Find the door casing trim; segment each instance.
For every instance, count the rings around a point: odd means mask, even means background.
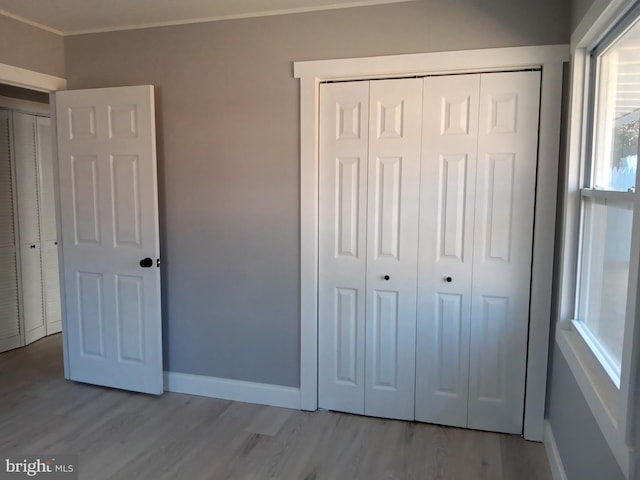
[[[318,388],[318,280],[319,191],[318,178],[319,86],[320,82],[388,78],[435,74],[455,74],[538,68],[542,69],[539,137],[538,144],[538,170],[534,219],[534,235],[526,389],[524,412],[524,437],[529,440],[542,441],[544,433],[544,418],[551,309],[558,169],[560,153],[560,143],[563,65],[570,60],[568,45],[552,45],[473,50],[312,61],[294,62],[294,77],[300,79],[300,292],[300,329],[300,403],[302,410],[317,410]]]

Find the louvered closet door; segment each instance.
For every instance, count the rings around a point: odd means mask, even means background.
[[[19,312],[17,252],[15,240],[15,191],[12,176],[11,146],[10,137],[10,113],[4,110],[0,110],[0,352],[19,347],[21,343]]]
[[[468,427],[510,433],[521,433],[523,421],[529,311],[529,303],[537,159],[540,71],[482,74],[479,125],[474,251],[473,264],[472,322],[470,345],[470,371]]]
[[[36,117],[32,115],[17,113],[13,113],[15,164],[19,219],[19,226],[23,320],[25,335],[25,345],[45,336],[46,331],[45,326],[42,276],[41,265],[41,254],[39,212],[39,199],[37,169],[35,121]]]
[[[61,303],[59,283],[58,248],[54,191],[52,127],[50,118],[42,117],[36,117],[36,136],[40,200],[40,227],[44,305],[46,321],[46,334],[50,335],[61,331]]]
[[[417,323],[416,396],[415,417],[420,421],[466,427],[467,422],[473,243],[480,75],[461,75],[425,78],[424,83],[424,115],[421,182],[421,203],[418,319]]]

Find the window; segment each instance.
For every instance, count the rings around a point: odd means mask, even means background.
[[[628,477],[640,468],[633,446],[633,417],[640,400],[634,377],[639,356],[635,350],[640,344],[640,322],[636,321],[639,298],[640,242],[640,195],[637,191],[640,121],[640,0],[599,0],[594,2],[587,14],[572,36],[571,114],[569,120],[569,149],[563,232],[563,250],[558,327],[556,331],[556,341],[601,431],[624,474]]]
[[[613,381],[619,388],[626,318],[629,318],[627,307],[638,156],[638,138],[640,122],[640,21],[636,19],[614,30],[591,54],[590,126],[592,133],[584,168],[584,185],[581,191],[582,227],[580,245],[580,272],[578,276],[576,327]]]

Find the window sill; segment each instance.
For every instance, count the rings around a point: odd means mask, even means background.
[[[610,379],[618,390],[620,389],[620,371],[616,367],[613,360],[611,358],[600,346],[589,330],[583,324],[583,322],[572,320],[571,322],[574,330],[579,334],[582,340],[589,348],[592,354],[599,362],[601,367],[607,374]]]
[[[618,413],[619,391],[579,333],[571,325],[567,328],[559,327],[556,332],[556,341],[571,370],[588,405],[613,454],[626,477],[629,478],[630,469],[630,463],[633,458],[632,452],[625,442],[624,432],[619,432],[617,423]]]

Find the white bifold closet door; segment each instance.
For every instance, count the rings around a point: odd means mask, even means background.
[[[501,432],[522,433],[537,155],[540,75],[539,71],[442,76],[427,78],[327,84],[320,87],[319,248],[319,407],[381,417],[408,419]]]
[[[12,163],[10,116],[8,111],[0,109],[0,273],[0,352],[19,347],[22,343],[20,326],[17,251],[15,225],[15,192]]]
[[[467,427],[468,384],[469,380],[469,352],[474,220],[478,131],[478,117],[480,90],[480,74],[426,78],[424,85],[424,121],[423,130],[419,273],[418,288],[419,294],[417,327],[416,420],[462,427]]]
[[[509,433],[521,433],[523,418],[536,172],[540,76],[538,71],[426,78],[424,88],[425,123],[423,139],[417,344],[416,420]]]
[[[388,418],[414,419],[416,284],[417,278],[418,210],[421,126],[422,81],[417,79],[325,84],[321,86],[320,164],[319,321],[319,407]]]

